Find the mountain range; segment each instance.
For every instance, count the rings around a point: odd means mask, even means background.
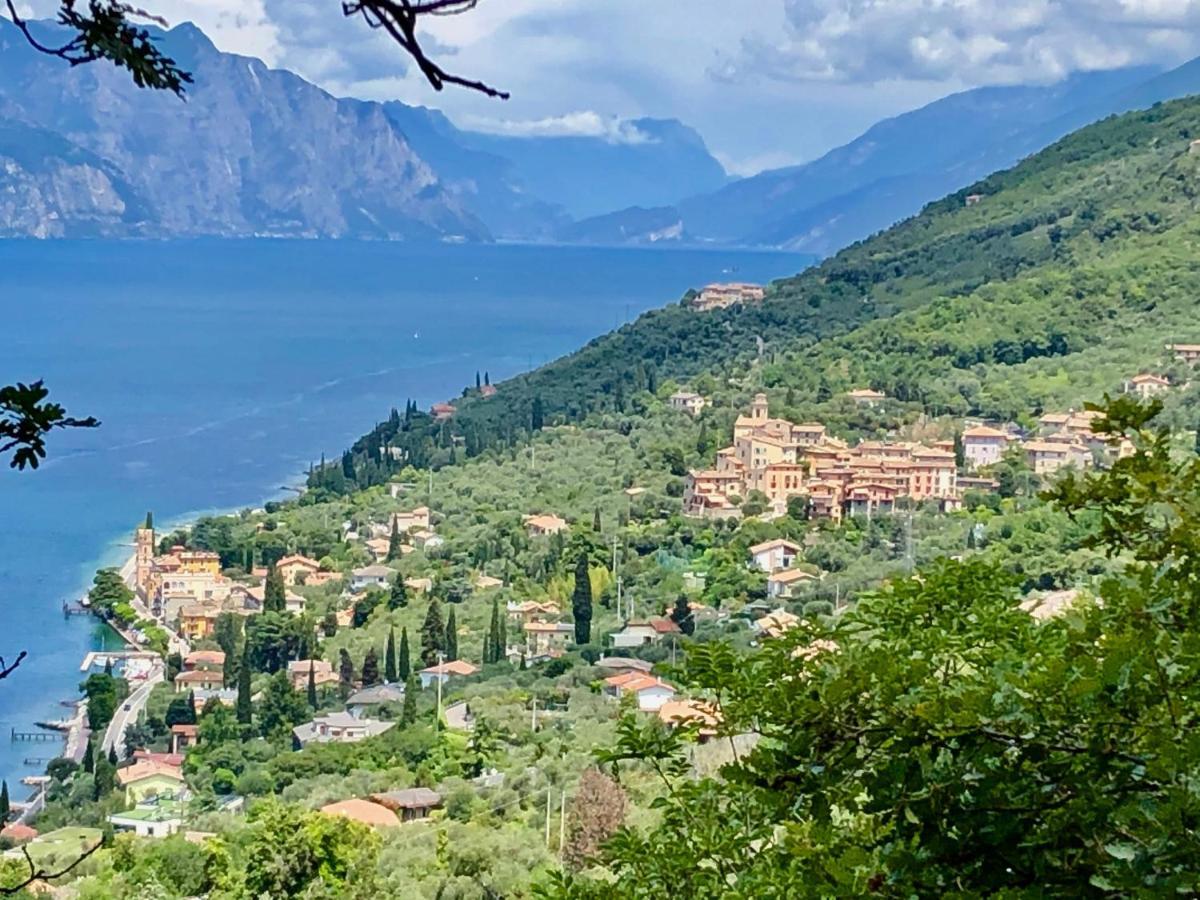
[[[811,162],[737,179],[729,177],[694,130],[675,120],[642,118],[602,135],[491,134],[461,129],[435,109],[334,97],[296,75],[251,58],[220,52],[197,27],[185,23],[159,36],[164,48],[196,76],[185,101],[136,89],[123,72],[102,65],[71,68],[33,52],[12,24],[0,19],[0,236],[271,236],[473,241],[504,240],[615,244],[769,246],[825,256],[915,213],[925,204],[1027,156],[1088,122],[1200,90],[1200,60],[1167,72],[1137,68],[1078,74],[1053,84],[977,88],[878,123],[853,141]]]

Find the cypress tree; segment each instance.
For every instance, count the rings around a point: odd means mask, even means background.
[[[264,593],[263,612],[284,612],[286,608],[286,590],[283,580],[282,574],[277,571],[275,564],[271,563],[268,570],[264,584]]]
[[[92,773],[94,770],[94,741],[89,738],[82,761],[82,767],[85,772]]]
[[[108,657],[105,662],[104,669],[104,674],[110,677],[113,675],[113,665],[112,658]]]
[[[373,647],[368,649],[363,662],[361,670],[361,679],[364,687],[369,687],[379,683],[379,668],[378,655]]]
[[[400,534],[396,517],[392,516],[392,521],[388,547],[387,560],[392,561],[399,559],[402,554]],[[397,575],[397,581],[402,582],[402,577]]]
[[[397,575],[391,587],[388,603],[388,609],[393,610],[408,607],[407,589],[404,580],[403,575]]]
[[[151,530],[154,528],[153,519],[153,515],[152,511],[147,511],[143,527],[144,529]]]
[[[416,673],[410,673],[405,686],[405,695],[401,719],[402,725],[411,725],[415,723],[417,716],[417,692],[421,688]]]
[[[496,661],[501,662],[507,660],[507,619],[504,613],[499,614],[499,627],[498,632],[499,636],[496,648]]]
[[[107,757],[108,761],[115,769],[120,761],[116,751],[115,744],[110,749]]]
[[[490,377],[489,373],[485,369],[484,376],[484,384],[490,386]]]
[[[602,528],[601,515],[599,507],[594,508],[594,514],[592,527],[593,531],[597,533],[601,532]]]
[[[115,768],[102,754],[95,762],[94,776],[93,799],[97,801],[105,797],[113,791],[115,784]]]
[[[1196,432],[1194,446],[1194,452],[1198,455],[1200,455],[1200,426],[1198,426]]]
[[[966,545],[967,549],[976,549],[977,542],[975,525],[973,523],[968,530]]]
[[[385,652],[385,681],[389,683],[395,683],[397,679],[397,665],[395,635],[394,626],[392,626],[389,631]]]
[[[411,672],[411,666],[409,644],[407,632],[407,628],[403,626],[400,642],[397,660],[397,676],[400,681],[407,681]]]
[[[484,649],[484,664],[499,662],[498,650],[499,642],[499,614],[498,599],[493,599],[492,613],[487,638]]]
[[[478,369],[475,374],[475,387],[477,391],[481,389],[481,377]]]
[[[592,595],[588,567],[588,558],[586,553],[581,553],[577,562],[575,576],[575,583],[572,599],[572,607],[575,629],[575,643],[581,645],[590,643],[592,612]]]
[[[307,700],[310,707],[315,710],[318,708],[318,700],[316,688],[314,667],[310,660],[307,689]]]
[[[352,693],[354,685],[355,673],[352,661],[347,649],[343,648],[339,652],[339,687],[343,700],[347,698]]]
[[[249,725],[252,719],[251,686],[251,670],[249,646],[249,641],[246,641],[238,674],[236,709],[236,717],[239,724]]]
[[[544,413],[542,401],[540,396],[533,399],[531,409],[531,430],[535,431],[539,431],[543,428],[544,422]]]
[[[0,825],[7,822],[10,814],[10,803],[9,792],[6,780],[0,783]]]
[[[431,599],[421,634],[421,658],[424,666],[431,666],[436,664],[438,654],[444,649],[445,631],[442,620],[439,601],[435,597]]]
[[[455,609],[451,607],[447,618],[446,625],[444,647],[445,656],[448,661],[458,659],[457,630]]]

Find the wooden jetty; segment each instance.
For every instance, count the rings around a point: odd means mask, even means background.
[[[62,607],[64,616],[91,615],[91,609],[81,603],[71,603],[64,601]]]
[[[63,739],[61,733],[54,731],[18,731],[15,727],[11,729],[11,738],[12,742],[45,742],[60,741]]]

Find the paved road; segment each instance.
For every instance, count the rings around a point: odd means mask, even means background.
[[[135,689],[121,706],[116,711],[102,739],[102,749],[105,754],[115,745],[118,757],[124,759],[126,755],[124,736],[128,727],[137,722],[139,714],[144,707],[154,686],[163,680],[164,671],[162,666],[155,666],[146,682]]]

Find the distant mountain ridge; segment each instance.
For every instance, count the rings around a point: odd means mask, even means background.
[[[581,211],[599,210],[600,197],[625,205],[649,193],[669,202],[722,185],[728,178],[694,131],[673,121],[642,120],[635,126],[647,140],[627,144],[598,137],[506,138],[460,131],[437,110],[336,98],[290,72],[272,69],[257,59],[220,52],[197,27],[184,23],[159,36],[163,48],[196,76],[185,100],[135,89],[127,74],[105,64],[72,68],[32,51],[11,23],[0,18],[0,236],[62,237],[95,236],[268,236],[472,241],[549,239]],[[55,26],[37,23],[48,35]],[[586,162],[587,178],[577,177]]]
[[[681,240],[699,243],[778,247],[827,255],[917,213],[924,204],[1040,150],[1074,130],[1106,117],[1200,91],[1200,59],[1165,73],[1146,67],[1077,74],[1049,86],[982,87],[945,97],[916,110],[880,122],[853,141],[807,164],[768,171],[733,183],[717,191],[692,197],[659,212],[660,219],[676,218]],[[630,209],[568,226],[575,239],[612,240],[615,233],[624,235],[624,242],[645,243],[650,239],[636,228],[643,212]]]

